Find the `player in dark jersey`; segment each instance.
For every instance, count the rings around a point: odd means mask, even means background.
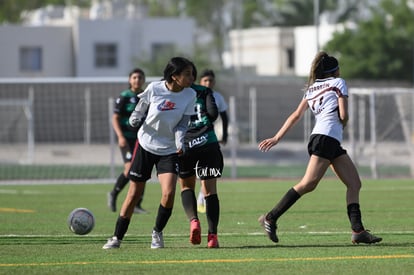
[[[124,167],[123,172],[119,175],[115,184],[111,192],[109,192],[107,196],[108,202],[108,206],[112,212],[116,212],[116,202],[118,194],[120,193],[129,181],[127,176],[131,165],[132,154],[137,140],[137,129],[130,126],[128,120],[131,114],[134,110],[139,100],[140,99],[136,96],[144,90],[142,88],[145,83],[145,74],[143,70],[135,67],[129,74],[129,88],[121,92],[115,102],[114,111],[112,118],[112,125],[118,140],[118,145],[120,149],[124,163]],[[134,210],[135,213],[146,213],[148,212],[141,207],[142,200],[142,196]]]
[[[197,97],[195,107],[196,114],[191,117],[188,129],[184,138],[184,151],[179,160],[179,179],[181,187],[181,193],[182,203],[186,214],[190,222],[190,242],[195,245],[201,243],[201,229],[197,211],[197,203],[195,193],[195,188],[196,178],[200,178],[201,182],[201,188],[205,196],[206,204],[206,214],[208,225],[208,248],[218,248],[217,229],[219,221],[219,202],[217,192],[217,178],[221,178],[223,167],[223,157],[217,137],[214,130],[213,122],[217,119],[219,113],[211,88],[194,84],[191,86],[197,93]],[[194,67],[194,77],[196,80],[196,72]]]
[[[228,106],[223,96],[218,92],[214,88],[216,81],[215,74],[213,70],[209,69],[205,69],[201,74],[199,84],[203,86],[207,87],[213,90],[213,94],[219,113],[219,118],[221,118],[221,129],[217,127],[218,121],[215,121],[216,127],[216,134],[221,132],[221,140],[219,140],[219,143],[224,146],[227,142],[228,134],[228,117],[227,112]],[[204,194],[202,190],[200,190],[197,199],[197,209],[199,213],[206,213],[205,207],[205,203]]]

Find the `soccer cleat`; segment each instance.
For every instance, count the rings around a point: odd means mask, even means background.
[[[279,241],[277,236],[276,233],[277,226],[275,222],[270,220],[267,220],[266,218],[266,214],[262,215],[261,215],[258,220],[262,227],[263,227],[269,238],[271,240],[276,243]]]
[[[209,233],[208,236],[208,242],[207,247],[210,248],[219,248],[219,244],[217,236],[217,234],[215,234]]]
[[[112,192],[108,192],[107,197],[107,202],[108,206],[112,212],[116,212],[116,196],[113,195]]]
[[[382,241],[382,238],[376,236],[370,233],[369,234],[369,230],[363,230],[365,231],[357,232],[352,232],[351,240],[353,244],[365,243],[368,244],[376,243]]]
[[[153,249],[164,248],[163,232],[158,232],[154,230],[153,230],[152,234],[152,238],[151,247]]]
[[[107,243],[101,248],[106,249],[111,249],[120,248],[121,242],[121,240],[117,240],[119,239],[115,236],[111,237],[113,238],[108,239]]]
[[[146,210],[138,206],[137,205],[134,209],[134,213],[139,214],[147,214],[150,213]]]
[[[192,219],[190,223],[190,243],[194,245],[197,245],[201,243],[201,230],[200,223],[198,219]]]

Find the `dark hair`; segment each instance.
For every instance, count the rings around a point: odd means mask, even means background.
[[[328,57],[323,58],[321,63],[322,63],[323,72],[324,74],[328,74],[334,72],[339,68],[337,59],[335,57],[331,56],[326,56]]]
[[[129,74],[128,78],[129,88],[131,88],[131,83],[130,85],[129,80],[133,74],[137,73],[142,75],[144,78],[145,81],[145,74],[143,70],[139,68],[134,68]]]
[[[169,60],[164,70],[163,77],[168,83],[173,82],[172,76],[175,75],[181,74],[187,67],[192,66],[194,69],[195,67],[193,63],[187,59],[183,57],[174,57]]]
[[[192,74],[195,81],[197,78],[197,72],[198,74],[197,69],[194,63],[192,62],[190,62],[193,69],[193,73]]]
[[[332,76],[339,68],[339,64],[337,59],[333,56],[329,56],[326,52],[320,51],[315,57],[312,63],[308,81],[308,87],[313,84],[316,79],[319,79],[324,78],[328,76]]]
[[[200,79],[205,77],[210,76],[213,78],[215,78],[215,74],[213,70],[209,69],[205,69],[202,73],[201,72]]]
[[[145,79],[145,74],[143,70],[139,68],[135,68],[129,73],[129,77],[130,77],[134,74],[137,73],[143,75]]]

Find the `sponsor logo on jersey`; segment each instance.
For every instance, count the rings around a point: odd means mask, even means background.
[[[157,109],[160,111],[166,111],[175,109],[175,105],[176,105],[175,103],[167,100],[165,100],[157,106]]]
[[[197,160],[196,166],[194,169],[197,177],[199,178],[206,177],[211,177],[215,178],[221,176],[221,173],[219,169],[218,168],[200,167],[198,166],[199,162]]]
[[[196,146],[199,146],[207,143],[208,139],[207,138],[207,134],[205,134],[205,135],[198,137],[188,142],[188,144],[190,149]]]

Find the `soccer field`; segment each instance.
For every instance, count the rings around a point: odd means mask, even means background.
[[[361,207],[365,226],[375,234],[383,238],[383,242],[373,245],[353,245],[350,240],[350,228],[346,212],[345,186],[332,177],[321,181],[318,189],[302,198],[278,221],[279,244],[275,244],[267,239],[257,221],[259,216],[270,209],[295,182],[275,180],[248,180],[232,181],[224,178],[219,185],[219,197],[221,205],[221,214],[219,228],[220,249],[206,249],[207,225],[205,215],[200,213],[203,240],[200,246],[193,246],[188,242],[189,224],[182,209],[180,193],[177,188],[175,207],[170,221],[164,231],[165,249],[150,250],[151,233],[159,203],[160,189],[157,183],[148,183],[143,206],[151,213],[143,215],[134,215],[127,234],[119,250],[103,251],[102,246],[113,233],[117,214],[109,211],[106,205],[106,194],[111,188],[112,184],[10,185],[0,185],[0,274],[207,274],[414,274],[414,203],[413,198],[414,186],[412,180],[364,180],[361,195]],[[74,235],[69,230],[65,221],[71,210],[78,207],[86,207],[94,213],[96,220],[95,230],[85,236]],[[127,191],[123,190],[118,202],[118,209]]]

